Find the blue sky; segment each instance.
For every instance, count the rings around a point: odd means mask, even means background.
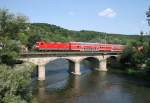
[[[74,30],[90,30],[106,32],[113,33],[134,34],[137,34],[142,30],[146,32],[149,28],[147,24],[145,13],[150,5],[150,0],[0,0],[0,8],[6,8],[15,13],[21,13],[29,17],[30,22],[41,22],[58,25],[67,29]]]

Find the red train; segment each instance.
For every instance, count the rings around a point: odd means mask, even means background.
[[[124,45],[112,44],[107,44],[95,43],[79,42],[70,42],[66,43],[56,42],[50,42],[38,41],[40,42],[36,42],[35,47],[37,50],[50,51],[117,51],[119,52],[123,50],[125,46]]]

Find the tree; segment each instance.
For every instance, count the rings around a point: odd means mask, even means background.
[[[35,46],[36,41],[42,40],[42,35],[38,34],[37,35],[35,34],[30,36],[29,36],[28,40],[28,44],[27,44],[29,49],[33,49],[34,44]]]
[[[20,40],[23,45],[27,45],[28,43],[28,38],[29,36],[27,34],[23,33],[18,33],[17,37],[19,42]]]
[[[134,53],[134,52],[132,48],[132,46],[127,46],[129,47],[126,47],[121,56],[120,62],[124,65],[128,66],[127,67],[131,66],[135,66],[135,63],[134,65],[132,57]]]
[[[13,13],[9,12],[9,10],[5,9],[0,9],[0,44],[4,45],[2,49],[0,51],[0,60],[3,64],[4,63],[8,65],[12,65],[13,63],[13,59],[14,61],[17,56],[18,58],[19,49],[20,45],[25,44],[27,44],[27,40],[28,38],[25,34],[24,32],[28,31],[27,30],[28,25],[26,24],[27,22],[27,17],[25,16],[20,15],[16,15]]]
[[[20,15],[16,15],[13,13],[9,12],[9,10],[7,9],[0,9],[0,36],[7,36],[11,38],[12,39],[17,39],[16,37],[18,33],[23,32],[25,32],[26,31],[28,26],[27,23],[28,20],[26,16]]]
[[[21,64],[13,68],[13,69],[8,66],[4,65],[0,65],[0,103],[31,103],[31,92],[29,88],[26,87],[29,85],[31,79],[31,75],[33,71],[34,66],[32,64],[24,63],[25,64]]]
[[[147,56],[146,64],[146,68],[148,71],[150,75],[150,39],[147,44],[149,45],[145,46],[146,50],[146,58]],[[150,27],[150,6],[148,10],[146,13],[147,19],[149,25]],[[150,35],[150,34],[149,33],[149,35]]]
[[[143,34],[142,31],[138,39],[136,40],[138,41],[135,41],[131,42],[131,44],[127,46],[127,47],[123,52],[122,56],[121,57],[121,62],[122,64],[126,64],[131,67],[138,68],[140,68],[142,64],[146,63],[145,62],[145,58],[146,59],[144,47],[145,47],[144,42]]]
[[[19,52],[19,46],[21,45],[19,41],[14,40],[10,39],[7,37],[0,37],[0,39],[1,43],[5,46],[0,50],[0,58],[1,62],[8,65],[13,66],[14,62],[14,61],[19,55],[18,56]]]
[[[123,64],[127,62],[127,61],[134,66],[139,67],[137,66],[141,67],[142,64],[146,64],[146,67],[145,68],[150,71],[149,67],[150,65],[150,40],[145,41],[147,40],[145,39],[142,30],[140,33],[139,39],[138,37],[137,41],[132,42],[130,47],[129,45],[128,48],[125,49],[122,55],[121,60]],[[150,26],[150,6],[148,10],[146,13],[147,18],[149,26]]]
[[[147,18],[149,26],[150,24],[150,6],[148,10],[146,13]]]

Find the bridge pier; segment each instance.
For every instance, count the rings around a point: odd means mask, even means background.
[[[45,65],[38,65],[38,80],[42,81],[45,80]]]
[[[104,59],[100,61],[99,65],[99,69],[97,70],[102,71],[107,71],[107,61],[108,60]]]
[[[70,66],[72,71],[71,72],[72,74],[77,75],[81,75],[80,68],[80,62],[77,61],[74,63],[75,64]]]

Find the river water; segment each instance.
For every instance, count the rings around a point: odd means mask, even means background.
[[[141,80],[135,80],[122,75],[106,72],[91,71],[83,62],[81,68],[82,75],[78,76],[69,75],[68,70],[68,65],[67,61],[63,60],[58,60],[56,61],[50,62],[50,63],[46,65],[46,81],[42,82],[33,81],[33,98],[34,96],[33,102],[38,100],[38,103],[150,103],[150,83],[146,82],[144,82]]]

